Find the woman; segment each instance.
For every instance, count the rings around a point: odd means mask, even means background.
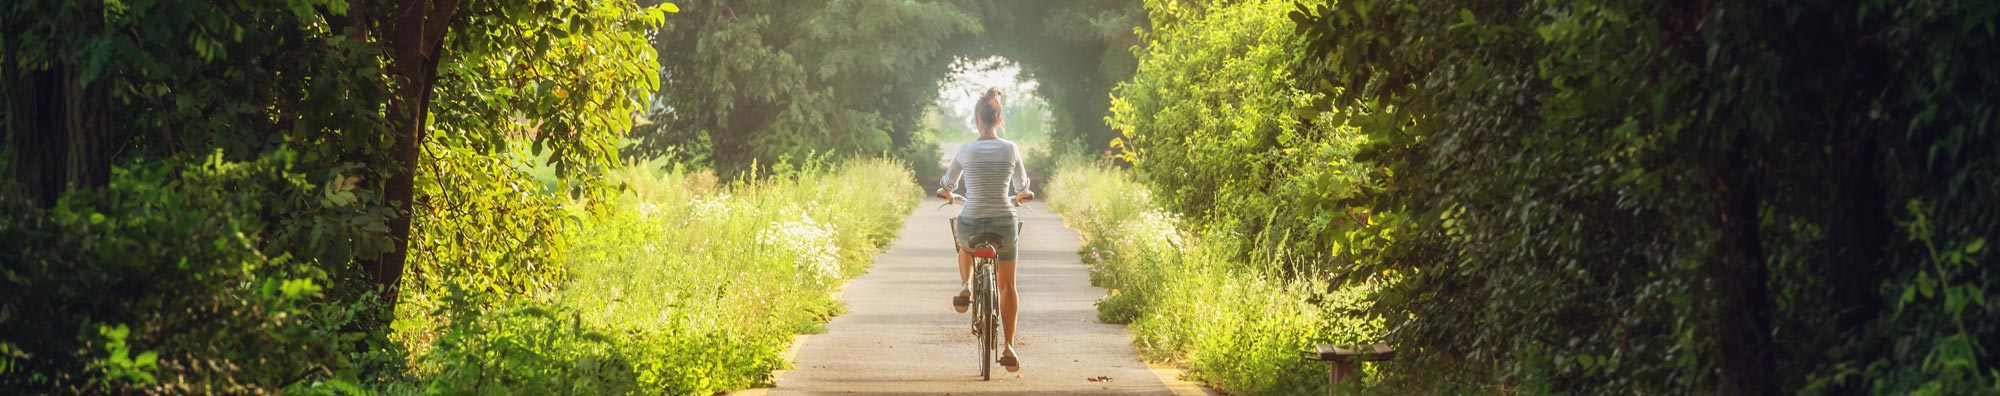
[[[968,246],[970,236],[986,233],[1002,235],[997,251],[996,281],[1006,346],[998,362],[1010,372],[1019,371],[1019,360],[1013,348],[1018,305],[1015,285],[1017,217],[1014,206],[1033,197],[1020,153],[1014,143],[997,137],[997,130],[1002,120],[1000,90],[989,88],[977,102],[975,114],[980,139],[963,145],[952,160],[936,194],[947,201],[963,177],[965,204],[957,219],[959,271],[964,288],[953,300],[955,311],[965,313],[970,305],[970,277],[973,259]],[[1009,202],[1009,188],[1016,193]]]

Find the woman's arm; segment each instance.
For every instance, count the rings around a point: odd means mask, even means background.
[[[1016,145],[1013,151],[1012,169],[1010,172],[1009,182],[1013,189],[1017,195],[1015,200],[1017,204],[1032,198],[1034,195],[1029,189],[1030,181],[1027,175],[1023,158]]]
[[[964,152],[963,148],[959,153],[955,154],[949,164],[945,173],[939,183],[939,189],[933,194],[947,200],[951,200],[950,193],[955,190],[964,170],[961,162]]]

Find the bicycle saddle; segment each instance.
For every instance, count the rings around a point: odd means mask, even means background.
[[[971,237],[969,245],[973,247],[972,252],[975,257],[986,258],[991,258],[996,257],[996,252],[991,249],[981,249],[980,246],[984,245],[996,247],[1001,244],[1001,235],[993,233],[982,233]]]

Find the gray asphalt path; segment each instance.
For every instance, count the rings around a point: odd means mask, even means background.
[[[956,214],[957,206],[933,210],[942,201],[931,199],[914,211],[896,242],[876,260],[870,272],[850,282],[842,298],[849,311],[828,323],[826,333],[804,337],[793,349],[793,370],[777,372],[776,387],[758,392],[783,395],[918,394],[926,395],[1077,394],[1136,395],[1202,394],[1203,390],[1177,380],[1168,371],[1148,368],[1131,345],[1131,338],[1124,326],[1097,323],[1093,304],[1105,291],[1088,283],[1088,267],[1078,261],[1079,235],[1063,226],[1059,217],[1037,202],[1031,211],[1021,211],[1025,222],[1019,254],[1018,285],[1021,304],[1016,345],[1023,367],[1018,373],[1008,373],[996,366],[993,381],[979,380],[976,352],[966,315],[952,311],[949,299],[959,290],[947,220]],[[1107,376],[1111,381],[1087,380]]]

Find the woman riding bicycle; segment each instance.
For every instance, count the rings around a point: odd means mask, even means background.
[[[971,303],[970,277],[974,258],[968,246],[972,236],[989,233],[1001,236],[996,251],[998,262],[995,269],[1001,319],[1007,344],[998,362],[1010,371],[1018,371],[1019,365],[1013,346],[1018,305],[1015,285],[1017,217],[1014,206],[1033,197],[1020,153],[1014,143],[997,137],[997,129],[1002,120],[1000,90],[990,87],[979,100],[975,112],[980,139],[963,145],[953,158],[935,194],[949,201],[963,177],[965,205],[956,220],[959,274],[965,287],[953,300],[955,311],[965,313]]]

